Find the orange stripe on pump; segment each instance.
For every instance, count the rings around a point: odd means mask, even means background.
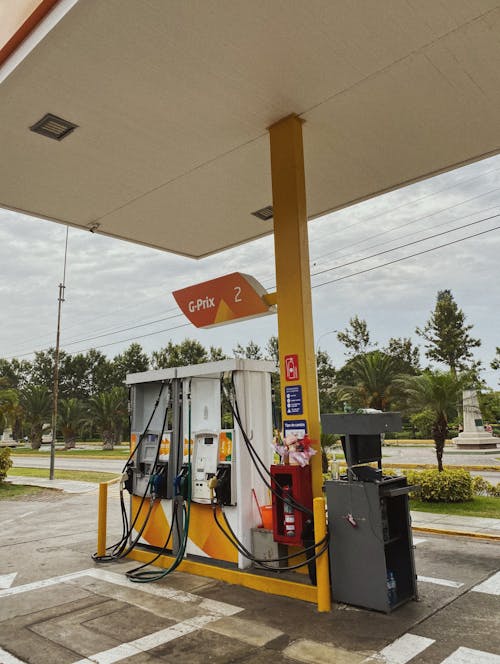
[[[154,546],[161,547],[165,546],[165,539],[168,533],[170,526],[162,507],[160,501],[156,501],[153,507],[146,526],[142,535],[143,539],[150,544]],[[143,504],[134,528],[137,532],[140,531],[149,512],[149,500],[145,500]],[[137,496],[132,496],[132,520],[134,519],[140,504],[141,498]],[[171,548],[172,544],[169,539],[169,546],[167,543],[167,548]]]
[[[217,525],[214,518],[211,505],[192,503],[191,509],[189,535],[189,539],[210,557],[219,560],[236,563],[238,559],[238,554],[236,549],[232,543],[228,540],[220,530]],[[226,533],[227,531],[220,510],[218,510],[218,520]]]
[[[214,519],[211,505],[192,503],[190,512],[189,539],[210,558],[223,561],[237,563],[238,555],[236,548],[224,535],[218,527]],[[143,540],[153,546],[161,547],[165,546],[165,541],[170,525],[161,503],[157,501],[153,507],[142,536]],[[134,528],[138,532],[143,525],[149,511],[149,501],[144,501]],[[137,496],[132,496],[132,520],[134,519],[142,499]],[[218,519],[225,532],[227,532],[222,515],[218,512]],[[171,548],[173,542],[169,541],[167,548]]]

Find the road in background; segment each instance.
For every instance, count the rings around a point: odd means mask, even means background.
[[[478,474],[494,484],[500,481],[500,448],[487,453],[458,451],[454,449],[446,449],[444,457],[444,466],[462,467],[475,466],[487,466],[488,470],[472,471],[472,474]],[[427,464],[436,465],[436,455],[433,447],[399,446],[385,445],[383,449],[383,463],[400,464],[403,468],[404,464]],[[124,459],[83,458],[64,456],[64,457],[56,455],[55,467],[59,469],[112,472],[120,473],[125,463]],[[34,451],[33,456],[11,454],[14,467],[49,468],[49,456],[40,456]],[[498,471],[490,469],[498,467]],[[74,450],[76,456],[79,450]]]

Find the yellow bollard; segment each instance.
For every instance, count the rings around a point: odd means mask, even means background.
[[[104,556],[106,552],[106,542],[107,520],[107,508],[108,486],[107,481],[99,484],[98,522],[97,543],[97,556]]]
[[[331,610],[331,594],[329,568],[328,548],[323,554],[319,556],[316,560],[317,596],[317,606],[319,612],[327,612]],[[316,497],[313,502],[315,542],[317,546],[327,535],[326,519],[325,500],[323,497]],[[326,546],[324,540],[323,543],[316,547],[316,551],[321,550]]]

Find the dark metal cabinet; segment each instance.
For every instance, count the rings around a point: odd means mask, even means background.
[[[417,588],[408,500],[408,492],[412,487],[406,486],[406,478],[401,477],[379,482],[332,480],[325,483],[328,509],[330,563],[332,580],[332,594],[335,601],[386,612],[390,612],[402,604],[417,597]],[[388,587],[388,576],[391,572],[394,576],[396,587],[391,596]]]

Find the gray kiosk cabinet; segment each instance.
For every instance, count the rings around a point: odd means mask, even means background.
[[[381,432],[401,429],[401,419],[398,413],[322,415],[323,432],[344,434],[343,444],[348,466],[347,476],[325,482],[328,513],[330,562],[333,600],[389,613],[407,601],[417,598],[417,589],[408,499],[408,493],[416,487],[408,487],[406,477],[388,477],[382,475],[381,460]],[[378,469],[365,464],[374,461],[378,462]]]

